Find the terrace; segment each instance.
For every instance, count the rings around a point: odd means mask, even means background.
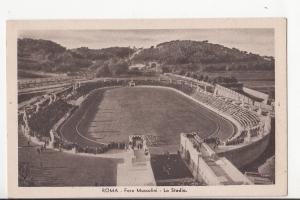
[[[232,103],[228,102],[225,98],[221,97],[217,97],[209,93],[199,90],[192,95],[195,99],[196,99],[212,107],[221,112],[230,116],[238,122],[242,127],[242,132],[237,134],[231,138],[230,138],[226,144],[229,145],[236,144],[244,142],[244,139],[247,135],[247,131],[249,131],[251,136],[252,137],[256,136],[259,134],[260,128],[260,119],[256,113],[250,111],[250,110],[236,104],[237,103]]]

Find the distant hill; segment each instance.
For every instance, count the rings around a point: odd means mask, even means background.
[[[230,48],[217,44],[213,44],[206,41],[201,41],[179,40],[161,43],[150,48],[136,50],[129,47],[114,47],[99,49],[90,49],[86,47],[82,47],[74,49],[68,49],[54,42],[48,40],[23,38],[18,40],[18,69],[23,70],[31,70],[47,72],[77,72],[83,70],[90,70],[94,72],[105,65],[111,65],[111,63],[117,63],[125,66],[138,63],[146,64],[154,61],[159,63],[162,67],[164,72],[170,72],[183,73],[195,71],[230,71],[263,70],[274,70],[274,57],[263,57],[259,55],[239,50],[235,48]]]
[[[26,38],[24,39],[18,39],[18,68],[26,70],[33,70],[51,72],[60,72],[77,71],[81,68],[87,67],[91,65],[91,61],[83,58],[62,46],[54,42],[47,40],[42,40],[40,39],[38,40]]]
[[[124,59],[129,57],[134,51],[134,50],[128,47],[114,47],[99,49],[90,49],[86,47],[82,47],[80,48],[72,49],[71,51],[78,54],[84,58],[91,60],[107,60],[113,58],[120,58]]]
[[[200,70],[207,71],[232,70],[274,70],[274,59],[271,57],[263,57],[259,55],[239,50],[235,48],[230,48],[217,44],[213,44],[206,41],[177,40],[176,41],[164,42],[150,48],[144,49],[137,54],[132,59],[132,61],[138,63],[156,61],[167,67],[171,70],[186,69],[189,71],[196,71]]]
[[[22,70],[33,70],[51,72],[72,72],[77,71],[84,70],[92,66],[95,62],[100,60],[105,61],[113,58],[118,59],[122,59],[128,57],[133,51],[132,49],[125,47],[114,47],[102,49],[91,49],[84,47],[79,48],[75,49],[68,49],[54,42],[48,40],[23,38],[25,39],[18,39],[18,68]]]

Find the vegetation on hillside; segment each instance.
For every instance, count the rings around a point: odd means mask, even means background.
[[[122,59],[111,59],[106,61],[98,63],[96,74],[96,77],[102,77],[117,76],[128,73],[129,63]]]
[[[62,72],[77,71],[90,65],[91,65],[91,61],[83,58],[62,46],[58,44],[51,41],[45,40],[37,40],[25,38],[26,39],[18,39],[18,69],[29,70],[41,71],[50,72]]]
[[[70,50],[73,52],[79,55],[84,58],[91,60],[108,60],[112,58],[119,58],[124,59],[129,57],[134,51],[134,50],[128,47],[114,47],[99,49],[90,49],[86,47],[81,47],[79,48]]]
[[[250,53],[233,48],[228,48],[218,44],[213,44],[206,41],[194,41],[186,40],[165,42],[149,48],[136,50],[129,47],[113,47],[101,49],[90,49],[86,47],[82,47],[74,49],[68,49],[54,42],[46,40],[25,38],[23,39],[18,39],[18,69],[23,70],[28,70],[59,73],[67,73],[71,74],[77,72],[88,70],[100,77],[109,76],[116,76],[124,74],[140,74],[140,71],[128,70],[128,66],[132,64],[139,63],[146,64],[150,62],[158,62],[163,72],[171,72],[181,74],[200,72],[240,71],[265,70],[274,71],[274,57],[263,57],[256,54]]]
[[[183,69],[185,72],[192,71],[205,71],[209,72],[214,71],[234,71],[239,70],[243,71],[252,70],[274,70],[274,61],[273,57],[263,57],[256,54],[245,52],[247,51],[241,51],[235,48],[228,48],[222,45],[209,43],[205,41],[176,40],[159,44],[155,47],[144,49],[133,57],[133,62],[141,62],[156,61],[162,64],[164,72],[177,72]]]
[[[84,47],[76,49],[67,49],[56,43],[48,40],[38,39],[40,40],[25,38],[23,39],[18,39],[18,69],[27,70],[32,70],[48,72],[74,72],[89,69],[87,68],[95,66],[95,63],[100,63],[109,60],[113,59],[113,61],[120,59],[123,59],[129,56],[133,51],[132,49],[125,47],[114,47],[96,50],[90,49]]]

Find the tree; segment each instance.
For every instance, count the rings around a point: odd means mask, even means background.
[[[101,66],[97,69],[96,73],[96,77],[104,77],[111,76],[111,73],[109,69],[107,64]]]
[[[193,72],[191,72],[191,77],[195,79],[197,79],[197,74]]]
[[[237,77],[232,76],[231,75],[230,80],[232,83],[237,83],[239,81],[235,78]]]
[[[182,69],[180,70],[179,71],[179,75],[185,75],[185,71]]]
[[[113,59],[109,62],[108,67],[110,71],[113,76],[124,74],[128,72],[129,66],[127,62],[123,60],[121,60]]]
[[[202,81],[204,78],[202,74],[198,75],[198,80]]]
[[[170,71],[170,69],[168,67],[164,66],[162,68],[162,73],[169,73]]]
[[[151,68],[155,68],[156,67],[156,63],[151,63]]]
[[[191,74],[188,70],[185,74],[186,77],[190,77],[191,75]]]
[[[210,78],[206,75],[205,74],[203,81],[207,82],[209,79]]]

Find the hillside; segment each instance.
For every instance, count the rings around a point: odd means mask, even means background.
[[[77,71],[81,68],[87,67],[92,63],[88,60],[83,58],[62,46],[58,44],[51,41],[45,40],[39,40],[24,38],[26,39],[18,39],[18,69],[29,70],[43,71],[50,72],[60,72]]]
[[[208,41],[175,40],[177,41],[164,42],[150,48],[144,49],[133,57],[132,61],[136,63],[154,61],[161,63],[167,70],[175,71],[179,70],[194,71],[212,71],[247,70],[274,70],[274,59],[271,57],[263,57],[256,54],[245,52],[247,51],[241,51],[235,48],[228,48],[222,45],[209,43]]]
[[[58,73],[63,72],[75,72],[89,70],[101,75],[101,71],[106,72],[106,75],[123,73],[127,73],[129,64],[141,63],[146,64],[155,61],[160,64],[164,72],[173,72],[181,74],[188,72],[209,72],[232,71],[267,71],[274,71],[274,57],[263,57],[259,55],[239,50],[235,48],[230,48],[217,44],[213,44],[206,41],[201,41],[179,40],[161,43],[154,47],[136,50],[129,47],[114,47],[99,49],[90,49],[86,47],[82,47],[74,49],[68,49],[54,42],[47,40],[23,38],[25,39],[18,39],[18,70],[26,70],[48,72]],[[107,68],[111,68],[108,74]]]
[[[75,53],[76,53],[84,58],[91,60],[107,60],[113,58],[123,58],[121,59],[128,58],[134,51],[134,50],[130,48],[126,47],[114,47],[99,49],[90,49],[86,47],[82,47],[74,49],[70,50]]]
[[[75,49],[68,49],[54,42],[47,40],[40,40],[25,38],[23,39],[18,39],[18,69],[23,70],[31,70],[49,72],[75,72],[88,69],[90,67],[95,63],[101,61],[105,61],[113,58],[116,59],[120,59],[127,58],[133,51],[132,49],[125,47],[114,47],[102,49],[91,49],[84,47],[79,48]]]

